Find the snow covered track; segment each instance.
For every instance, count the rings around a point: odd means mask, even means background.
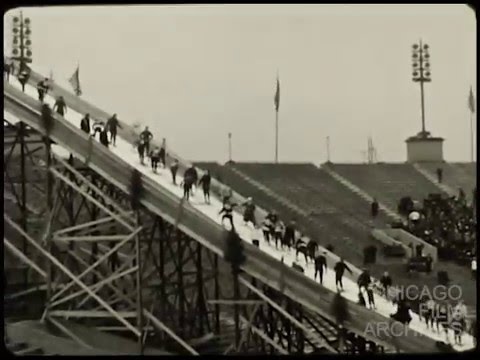
[[[278,262],[283,256],[287,265],[296,260],[294,254],[278,251],[262,242],[259,250],[250,244],[250,229],[242,224],[242,218],[235,213],[234,221],[241,237],[246,241],[245,248],[247,259],[244,270],[249,274],[277,289],[281,289],[280,272],[284,271],[285,294],[311,311],[319,313],[333,320],[329,313],[335,287],[332,270],[327,272],[323,287],[313,281],[313,267],[300,263],[306,268],[305,275]],[[150,168],[139,164],[137,155],[129,142],[122,138],[117,138],[117,146],[107,149],[95,141],[91,153],[89,167],[124,191],[128,191],[131,168],[136,168],[143,174],[146,193],[143,203],[149,210],[173,223],[183,193],[181,189],[172,184],[168,172],[161,169],[158,175],[152,173]],[[223,252],[222,236],[223,232],[218,214],[221,205],[217,198],[212,197],[212,205],[205,205],[198,193],[185,208],[184,215],[179,225],[180,229],[209,249],[222,256]],[[28,85],[26,91],[29,97],[5,82],[4,98],[5,118],[10,122],[15,122],[15,119],[23,121],[36,130],[43,133],[43,127],[39,118],[40,104],[31,98],[36,96],[36,90]],[[51,138],[69,153],[84,161],[89,155],[89,137],[78,129],[82,114],[69,107],[65,120],[55,115],[56,125],[52,131]],[[435,341],[445,338],[429,332],[414,313],[409,332],[405,335],[395,339],[400,349],[405,352],[436,352]],[[395,311],[393,305],[385,300],[377,297],[377,313],[351,303],[352,320],[347,327],[368,339],[369,335],[364,333],[368,324],[385,323],[389,315]],[[357,299],[357,285],[353,282],[345,279],[344,283],[346,291],[342,294],[354,303]],[[374,341],[393,347],[390,338],[386,337],[370,336]],[[464,336],[464,346],[456,350],[467,350],[473,347],[472,337]],[[47,95],[47,103],[52,104],[53,99]],[[82,111],[77,106],[75,110]]]

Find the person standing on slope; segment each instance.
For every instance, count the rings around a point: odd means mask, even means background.
[[[67,111],[67,107],[63,97],[61,95],[56,101],[53,107],[53,110],[63,117],[66,113]]]
[[[326,251],[323,251],[322,254],[317,254],[314,261],[315,263],[315,268],[314,279],[315,281],[318,273],[319,276],[319,280],[320,284],[323,284],[323,278],[324,270],[326,274],[327,268]]]
[[[163,138],[161,147],[160,152],[160,162],[163,168],[165,169],[166,165],[166,140],[167,139]]]
[[[88,113],[82,118],[81,122],[80,127],[82,131],[88,134],[90,134],[91,129],[90,126],[90,118]]]
[[[282,246],[283,239],[283,235],[285,228],[284,222],[279,219],[278,219],[275,224],[274,229],[274,233],[275,245],[276,249],[278,249],[278,245]]]
[[[155,173],[157,173],[158,164],[160,160],[160,149],[158,146],[153,149],[150,155],[152,171]]]
[[[149,127],[147,126],[146,126],[144,131],[140,133],[140,139],[143,140],[145,148],[145,150],[147,153],[147,155],[150,151],[150,142],[153,138],[153,134],[149,131]]]
[[[226,202],[225,202],[222,208],[219,213],[219,215],[222,215],[221,222],[222,220],[222,226],[223,224],[225,219],[227,219],[231,222],[230,223],[232,230],[234,229],[233,216],[233,209],[235,205],[236,204],[232,204],[228,201]]]
[[[210,190],[211,176],[209,170],[207,170],[203,176],[201,178],[198,183],[199,187],[201,184],[203,191],[204,197],[206,204],[210,204]]]
[[[45,95],[46,95],[49,89],[48,82],[48,78],[46,78],[42,80],[37,84],[38,97],[39,101],[43,103]]]
[[[244,206],[244,212],[243,219],[246,225],[249,221],[250,222],[255,226],[256,226],[255,214],[255,210],[256,208],[251,197],[250,196],[247,200],[242,206]]]
[[[107,120],[106,125],[108,131],[110,132],[111,138],[110,140],[113,146],[116,146],[117,126],[118,128],[122,128],[117,118],[117,114],[114,114],[112,117]]]
[[[170,169],[172,177],[173,184],[176,185],[177,185],[176,180],[176,175],[178,170],[179,164],[177,159],[174,159],[171,165],[170,164]]]
[[[353,274],[350,268],[345,263],[342,257],[339,262],[337,262],[334,268],[335,274],[335,281],[337,288],[337,290],[342,291],[343,291],[343,283],[342,281],[345,270],[346,270],[351,274]]]
[[[104,128],[100,133],[100,143],[104,145],[104,146],[108,148],[109,147],[108,134],[106,129]]]

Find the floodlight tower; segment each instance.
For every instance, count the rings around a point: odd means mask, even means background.
[[[420,83],[421,97],[422,130],[421,136],[426,137],[428,136],[429,132],[426,131],[425,122],[425,111],[424,88],[424,83],[431,82],[430,59],[429,51],[429,47],[427,44],[423,44],[421,39],[418,44],[412,44],[412,51],[413,81]]]

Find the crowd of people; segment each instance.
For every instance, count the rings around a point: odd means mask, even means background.
[[[438,255],[441,260],[454,260],[460,264],[470,266],[476,257],[476,221],[474,207],[474,202],[468,204],[463,190],[459,189],[458,196],[444,196],[440,194],[430,194],[424,201],[422,207],[415,207],[407,204],[405,205],[409,219],[406,229],[413,234],[438,248]],[[472,275],[476,275],[476,265],[474,270],[472,267]],[[474,200],[476,196],[476,188],[473,192]]]

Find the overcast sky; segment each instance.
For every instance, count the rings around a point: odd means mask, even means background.
[[[120,118],[129,122],[139,121],[150,126],[156,137],[167,137],[167,144],[184,157],[193,160],[227,161],[227,134],[232,131],[234,161],[272,161],[274,156],[274,97],[277,68],[280,76],[281,94],[279,118],[280,128],[280,161],[323,163],[326,159],[326,135],[331,138],[331,160],[335,162],[361,162],[367,146],[367,137],[371,134],[380,162],[406,161],[405,139],[421,131],[420,90],[418,84],[412,82],[411,45],[421,39],[430,45],[432,83],[426,85],[426,127],[433,135],[447,138],[443,150],[448,161],[468,161],[470,157],[470,116],[466,101],[471,85],[476,93],[476,28],[474,12],[465,5],[208,5],[183,6],[59,7],[28,8],[22,11],[32,20],[34,67],[53,72],[56,80],[63,81],[71,75],[79,61],[81,83],[85,97],[106,110],[118,113]],[[11,39],[8,27],[5,31],[7,49]],[[5,26],[9,26],[12,11],[6,14]]]

